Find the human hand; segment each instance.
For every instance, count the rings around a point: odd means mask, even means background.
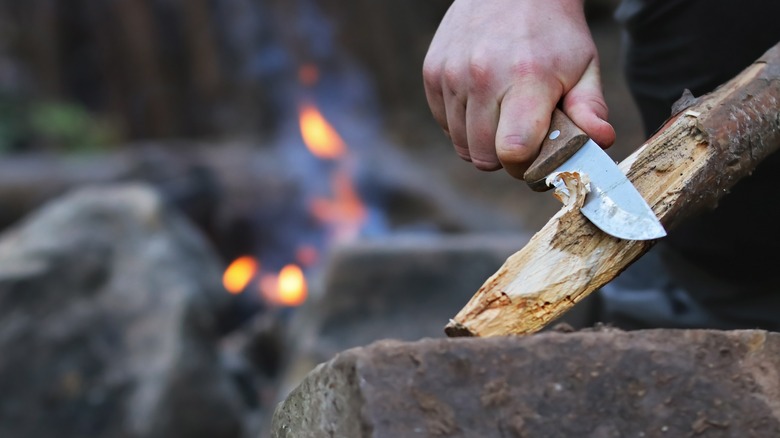
[[[423,72],[426,96],[434,117],[451,139],[458,155],[482,170],[496,170],[504,167],[512,176],[522,179],[523,174],[537,156],[540,146],[549,126],[553,110],[560,101],[563,111],[600,146],[608,148],[615,140],[615,131],[607,121],[607,108],[602,94],[597,52],[585,20],[582,0],[455,0],[443,19],[433,39],[424,63]]]

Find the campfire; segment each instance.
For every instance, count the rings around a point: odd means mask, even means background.
[[[85,7],[40,6],[36,0],[19,9],[42,14],[39,28],[54,29],[34,43],[53,42],[63,74],[44,75],[21,68],[32,89],[60,89],[65,97],[80,95],[66,85],[76,81],[96,102],[117,102],[116,110],[137,118],[128,122],[128,135],[116,149],[100,148],[83,155],[52,143],[50,156],[10,157],[2,163],[5,201],[0,221],[7,225],[55,195],[87,185],[134,181],[147,183],[149,187],[108,189],[73,195],[7,240],[3,300],[4,393],[2,436],[212,436],[217,437],[266,436],[272,411],[288,382],[310,365],[296,359],[296,347],[309,341],[298,322],[330,319],[328,307],[344,302],[368,305],[386,321],[389,304],[412,302],[394,291],[423,296],[409,287],[328,288],[336,248],[372,252],[378,259],[363,256],[367,278],[385,271],[395,277],[399,263],[384,261],[385,250],[361,249],[357,241],[370,236],[393,236],[377,245],[385,249],[399,230],[415,235],[462,231],[477,222],[464,213],[465,202],[444,189],[382,129],[380,109],[387,111],[361,62],[343,61],[340,47],[309,53],[306,42],[269,42],[245,29],[264,26],[268,4],[253,3],[261,13],[240,26],[230,26],[217,35],[201,27],[202,2],[185,2],[171,7],[144,1],[111,3],[100,11],[115,11],[118,25],[82,30],[86,23],[104,23],[99,13]],[[186,8],[199,29],[183,57],[173,45],[137,43],[138,57],[114,45],[116,41],[149,36],[144,30],[164,22],[158,40],[178,31],[174,9]],[[396,325],[409,333],[440,334],[439,320],[455,310],[442,307],[441,317],[413,315],[403,309]],[[176,74],[157,64],[161,54],[186,71],[185,59],[208,69],[195,77],[157,78],[131,70],[140,64],[167,76]],[[121,72],[139,88],[124,91],[125,80],[77,81],[69,60],[80,58],[78,71]],[[215,51],[231,45],[242,52],[194,59],[213,34]],[[317,14],[306,22],[320,43],[329,37],[326,21]],[[346,331],[374,336],[348,316]],[[45,87],[34,80],[50,76],[63,86]],[[433,291],[450,300],[453,287],[429,287]],[[288,38],[300,38],[300,26],[287,26]],[[225,17],[224,2],[212,3],[219,13],[207,17]],[[354,295],[344,300],[331,296],[334,289]],[[341,349],[341,345],[315,340],[309,344]],[[282,52],[290,56],[275,64],[270,54]],[[410,265],[421,266],[430,256],[422,253]],[[56,108],[55,116],[69,116],[70,107]],[[106,120],[124,120],[119,113],[106,113]],[[7,80],[5,52],[0,75]],[[217,101],[236,92],[235,102]],[[81,46],[95,35],[95,47]],[[211,132],[228,118],[224,131]],[[271,2],[283,10],[291,2]],[[80,148],[82,138],[67,138]],[[49,53],[42,44],[34,53]],[[324,316],[307,318],[309,310]],[[186,103],[171,100],[186,95]],[[37,241],[49,242],[36,250]]]
[[[325,194],[319,193],[307,194],[307,209],[305,213],[319,225],[321,235],[315,238],[316,243],[303,243],[289,251],[295,259],[284,261],[284,266],[277,271],[265,269],[270,263],[252,255],[242,255],[231,262],[223,274],[223,285],[228,292],[234,295],[248,293],[255,294],[270,306],[295,307],[304,303],[307,297],[307,274],[316,270],[323,255],[334,245],[355,240],[360,234],[367,217],[367,208],[356,187],[352,175],[352,161],[347,144],[314,103],[307,101],[300,105],[298,116],[299,130],[302,141],[309,153],[320,162],[325,178],[329,183]],[[300,69],[299,79],[303,85],[311,86],[316,83],[318,73],[315,67],[308,65]]]

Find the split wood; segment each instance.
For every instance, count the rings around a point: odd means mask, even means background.
[[[688,106],[671,117],[657,133],[619,165],[649,204],[667,230],[704,208],[713,208],[737,181],[750,174],[762,160],[780,148],[780,42],[737,76],[711,93],[686,102]],[[511,256],[495,274],[490,277],[466,305],[444,329],[449,336],[487,336],[534,333],[557,318],[589,294],[610,281],[651,248],[654,242],[622,240],[609,236],[593,225],[576,209],[576,198],[561,210],[518,252]]]

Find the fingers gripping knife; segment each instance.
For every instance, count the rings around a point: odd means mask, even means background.
[[[590,189],[580,210],[582,214],[601,230],[615,237],[630,240],[649,240],[665,236],[666,232],[650,207],[612,159],[561,111],[556,109],[552,116],[551,127],[542,145],[539,157],[532,164],[523,177],[533,190],[544,191],[549,189],[548,176],[554,175],[560,172],[575,172],[586,175],[589,180]]]

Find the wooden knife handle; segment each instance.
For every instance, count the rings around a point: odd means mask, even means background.
[[[524,179],[531,188],[536,191],[545,191],[550,188],[544,183],[547,176],[576,152],[589,140],[588,136],[578,127],[560,110],[556,108],[553,113],[549,130],[541,146],[540,154],[527,170],[524,175]]]

